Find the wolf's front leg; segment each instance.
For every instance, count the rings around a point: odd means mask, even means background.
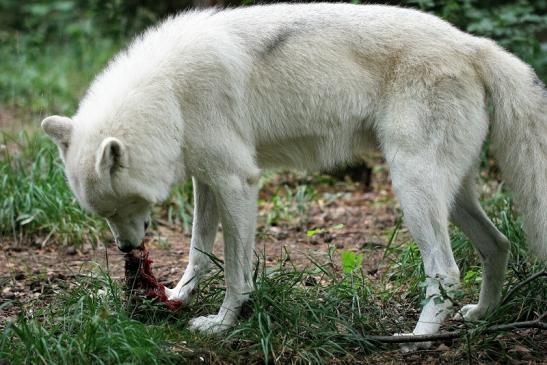
[[[255,182],[235,175],[216,180],[214,188],[224,233],[224,246],[226,293],[223,303],[218,314],[214,315],[195,318],[190,323],[191,328],[202,332],[215,333],[226,329],[234,324],[240,311],[242,304],[247,300],[252,289],[252,262],[255,240],[257,187]]]
[[[193,177],[194,205],[194,215],[193,220],[191,244],[189,256],[189,263],[181,279],[174,289],[165,289],[170,300],[181,300],[186,304],[190,299],[199,281],[207,272],[210,267],[210,259],[206,254],[211,253],[218,226],[219,218],[218,210],[215,197],[211,189],[206,185],[197,179]]]

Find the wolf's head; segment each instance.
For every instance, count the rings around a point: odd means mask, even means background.
[[[42,120],[42,128],[57,145],[64,163],[67,178],[70,186],[81,206],[106,218],[115,238],[117,245],[122,251],[126,252],[140,245],[148,225],[150,208],[156,199],[150,193],[149,181],[140,177],[141,169],[131,169],[131,166],[138,163],[138,159],[132,159],[130,148],[119,138],[108,136],[102,136],[98,133],[91,133],[87,130],[76,130],[74,121],[68,117],[52,116]]]

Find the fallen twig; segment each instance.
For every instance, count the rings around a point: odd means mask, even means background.
[[[467,330],[460,330],[456,331],[446,332],[427,335],[403,335],[381,336],[366,336],[365,338],[370,341],[386,343],[409,343],[442,340],[454,339],[462,336],[469,331]],[[483,330],[475,329],[483,333],[490,333],[520,329],[535,328],[543,330],[547,330],[547,324],[541,320],[546,316],[547,312],[538,317],[540,318],[531,321],[515,322],[506,324],[494,325],[486,328]]]
[[[528,284],[534,280],[541,277],[547,277],[547,271],[543,270],[531,276],[515,285],[506,295],[502,301],[502,305],[507,303],[512,297],[516,291],[517,291],[524,286]]]

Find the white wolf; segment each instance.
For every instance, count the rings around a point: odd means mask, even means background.
[[[190,175],[194,182],[195,206],[189,265],[177,286],[167,291],[172,299],[187,301],[210,264],[203,252],[210,252],[220,219],[224,229],[226,296],[218,314],[192,319],[191,328],[214,333],[232,325],[252,288],[251,272],[255,234],[257,183],[261,169],[277,167],[319,170],[350,162],[368,148],[380,148],[391,170],[393,185],[410,231],[420,248],[427,277],[427,297],[439,295],[441,284],[449,295],[457,288],[460,274],[451,250],[447,225],[450,218],[473,240],[485,268],[478,304],[464,306],[461,312],[466,319],[478,319],[499,303],[510,242],[495,228],[479,205],[474,185],[480,151],[489,129],[496,157],[521,206],[530,247],[541,259],[547,256],[547,94],[531,68],[490,41],[464,33],[438,18],[418,11],[387,6],[336,4],[275,5],[185,13],[171,18],[137,38],[128,49],[120,53],[94,81],[73,118],[53,116],[42,121],[43,129],[59,146],[71,187],[82,206],[107,218],[120,249],[127,251],[141,244],[150,207],[166,198],[171,187]],[[413,334],[434,334],[451,310],[451,302],[427,301]],[[492,101],[496,116],[490,122],[487,113],[487,95]]]

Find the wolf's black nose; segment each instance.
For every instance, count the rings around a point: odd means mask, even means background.
[[[130,246],[118,246],[118,247],[121,251],[125,253],[130,253],[128,252],[132,251],[132,247]]]

